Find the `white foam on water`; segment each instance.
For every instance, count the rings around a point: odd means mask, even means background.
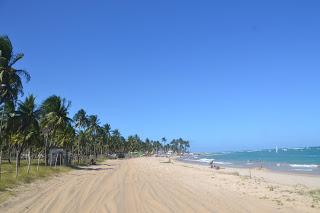
[[[214,160],[215,159],[202,158],[198,160],[195,161],[197,161],[207,163],[208,163]]]
[[[194,159],[190,158],[187,158],[183,160],[198,162],[207,163],[209,163],[213,160],[215,159],[200,158],[202,159],[192,158]]]
[[[311,172],[314,170],[310,169],[293,169],[294,171],[298,171]]]
[[[301,151],[305,149],[304,147],[297,147],[295,148],[290,148],[293,150],[297,150]]]
[[[250,153],[255,152],[259,152],[261,150],[247,150],[244,152]]]
[[[209,162],[213,161],[213,164],[229,165],[233,164],[229,162],[215,161],[213,160],[215,159],[201,158],[201,159],[195,160],[193,161],[196,161],[206,163],[211,163]]]
[[[212,163],[218,164],[227,165],[231,165],[233,164],[229,162],[225,162],[215,161]]]
[[[317,168],[318,166],[319,165],[311,164],[289,164],[290,167],[299,168]]]

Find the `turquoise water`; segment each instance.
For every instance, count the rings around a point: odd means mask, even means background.
[[[320,147],[306,147],[304,148],[287,148],[271,149],[248,151],[228,152],[206,153],[191,153],[183,157],[183,160],[187,161],[196,162],[204,164],[208,164],[209,162],[213,161],[214,164],[222,166],[243,167],[263,167],[275,170],[284,171],[296,172],[309,173],[320,174]]]

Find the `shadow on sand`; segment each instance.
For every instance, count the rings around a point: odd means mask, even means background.
[[[82,167],[72,166],[73,169],[80,170],[95,171],[111,170],[115,169],[113,168],[98,168],[86,167]],[[112,165],[107,165],[110,166]]]

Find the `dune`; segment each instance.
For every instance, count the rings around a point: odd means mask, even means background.
[[[312,189],[302,183],[297,182],[286,184],[276,182],[274,177],[269,180],[273,173],[268,173],[268,179],[260,175],[251,178],[238,172],[226,170],[222,171],[217,171],[203,166],[193,165],[175,161],[169,164],[165,158],[148,157],[123,160],[109,160],[102,164],[75,170],[69,173],[52,178],[47,181],[39,181],[22,188],[15,196],[0,205],[0,212],[100,212],[137,212],[141,213],[164,212],[319,212],[319,202],[307,192]],[[316,182],[320,182],[318,177],[313,177]],[[300,177],[299,181],[304,181]],[[285,177],[290,178],[289,174]],[[284,178],[283,174],[280,179]]]

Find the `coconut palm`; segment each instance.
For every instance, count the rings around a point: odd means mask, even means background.
[[[87,127],[88,123],[88,120],[85,110],[81,109],[74,115],[73,120],[75,123],[75,127],[79,129],[83,129],[83,128]]]
[[[121,135],[119,130],[117,129],[116,129],[112,131],[112,133],[109,147],[111,152],[119,152],[121,148]]]
[[[20,60],[24,57],[23,53],[13,54],[13,48],[12,44],[10,40],[7,36],[1,36],[0,39],[0,105],[7,101],[13,100],[16,101],[19,94],[23,94],[23,90],[22,77],[24,77],[28,81],[30,80],[30,76],[28,72],[24,70],[20,69],[15,69],[13,66]]]
[[[75,141],[75,130],[71,124],[69,123],[63,128],[58,129],[56,133],[57,145],[64,148],[66,154],[64,160],[64,164],[67,165],[69,161],[68,152],[72,146],[74,141]],[[55,164],[56,166],[57,162],[55,162]],[[61,166],[61,161],[60,164]],[[61,160],[61,157],[60,158]]]
[[[132,152],[138,151],[140,147],[141,141],[140,137],[137,134],[133,136],[129,136],[127,140],[127,149]]]
[[[181,138],[177,139],[173,139],[170,144],[171,145],[171,149],[175,152],[177,152],[179,154],[186,152],[187,150],[190,146],[190,142],[188,141],[186,141]]]
[[[31,96],[26,97],[24,101],[19,103],[18,106],[15,117],[15,122],[17,126],[16,132],[13,134],[13,138],[12,142],[16,148],[16,176],[18,176],[18,167],[20,166],[20,162],[21,154],[26,147],[28,150],[28,167],[27,172],[29,173],[31,157],[30,158],[31,152],[31,146],[33,141],[37,140],[39,133],[39,121],[40,111],[37,107],[34,95],[29,95]]]
[[[105,136],[105,142],[104,142],[107,147],[109,146],[110,139],[111,135],[111,125],[107,123],[105,124],[104,124],[102,128]]]
[[[96,157],[97,157],[97,155],[96,148],[98,135],[100,130],[101,130],[100,123],[99,119],[98,119],[97,115],[90,115],[88,118],[88,128],[86,129],[86,133],[88,134],[91,141],[91,143],[93,147],[93,151]]]
[[[148,139],[148,137],[145,142],[145,146],[144,151],[147,152],[148,155],[151,154],[151,153],[153,149],[153,141]]]
[[[1,120],[1,124],[0,126],[1,130],[0,131],[2,132],[0,140],[0,179],[1,177],[1,169],[2,159],[3,149],[6,149],[8,152],[8,160],[10,164],[11,162],[11,150],[12,144],[10,143],[10,139],[15,128],[14,129],[13,121],[13,117],[15,114],[15,109],[13,103],[14,102],[7,102],[1,110],[1,112],[0,112],[2,116]]]
[[[165,144],[167,140],[164,136],[161,140],[163,149],[163,152],[165,152],[165,148],[164,150]]]
[[[107,147],[109,142],[110,136],[111,127],[110,124],[107,123],[105,124],[101,127],[99,129],[98,135],[98,139],[100,147],[100,154],[103,155],[103,149]]]
[[[2,150],[4,138],[3,135],[3,127],[5,119],[4,117],[5,111],[5,106],[7,102],[15,103],[17,100],[19,94],[23,94],[23,90],[22,77],[24,77],[28,82],[30,79],[29,73],[21,69],[17,69],[13,67],[18,61],[22,59],[24,55],[22,53],[14,54],[13,52],[13,48],[12,44],[10,40],[7,36],[0,36],[0,106],[2,106],[0,121],[0,162],[1,160]]]
[[[82,130],[80,130],[77,135],[78,146],[80,147],[79,150],[84,150],[85,148],[86,152],[86,156],[87,155],[87,151],[86,146],[88,140],[87,139],[87,134]],[[80,156],[82,152],[83,154],[83,151],[79,154]],[[79,160],[78,163],[79,165]]]
[[[81,109],[75,114],[73,119],[75,123],[75,127],[78,128],[78,134],[79,134],[81,130],[82,130],[88,126],[88,119],[85,110]],[[81,153],[80,147],[81,149],[80,142],[80,138],[82,137],[78,137],[78,157],[77,155],[78,165],[80,162],[80,151]]]
[[[71,102],[67,102],[66,99],[60,97],[55,95],[48,97],[42,104],[41,107],[41,131],[44,136],[45,140],[45,144],[44,148],[45,154],[45,165],[47,165],[47,158],[48,160],[47,151],[58,141],[54,141],[56,132],[60,129],[62,129],[68,126],[72,121],[73,120],[68,117],[68,112]]]
[[[100,127],[98,130],[96,139],[99,145],[100,151],[100,153],[101,157],[103,154],[103,150],[105,143],[106,145],[107,139],[107,135],[106,135],[103,127]]]
[[[153,144],[153,148],[154,152],[158,153],[160,149],[161,150],[163,148],[162,144],[158,141],[154,141]]]

